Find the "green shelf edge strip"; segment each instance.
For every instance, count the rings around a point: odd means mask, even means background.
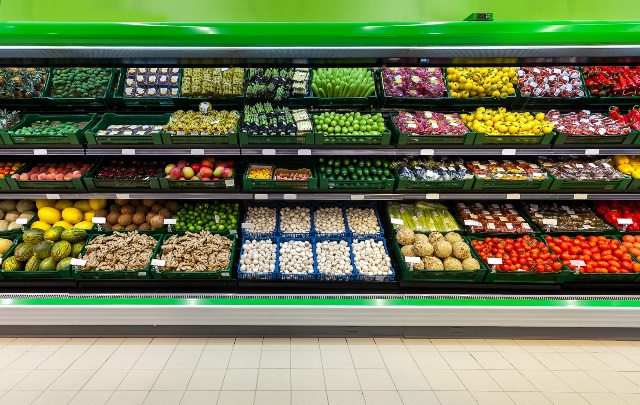
[[[446,306],[463,307],[536,307],[573,308],[579,307],[586,308],[609,308],[613,307],[634,308],[640,307],[640,300],[582,299],[523,299],[415,299],[400,298],[392,299],[371,299],[367,298],[331,299],[279,298],[168,298],[164,297],[152,298],[119,298],[115,297],[95,298],[39,298],[32,298],[0,299],[0,307],[23,306],[108,306],[112,305],[145,306],[313,306],[326,307],[330,306],[353,307],[422,307],[429,306],[442,307]]]
[[[72,22],[0,22],[0,46],[43,46],[66,47],[74,46],[107,47],[229,47],[349,47],[368,46],[372,47],[467,46],[509,46],[616,45],[640,45],[640,21],[582,21],[464,22],[420,22],[306,23],[140,23],[116,22],[104,23]]]

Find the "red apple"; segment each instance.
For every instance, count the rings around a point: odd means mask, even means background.
[[[203,177],[208,178],[212,177],[213,173],[213,172],[212,168],[206,167],[204,166],[200,168],[199,173],[200,176],[198,176],[202,179]]]
[[[187,166],[182,169],[182,174],[185,178],[190,179],[195,176],[194,170],[190,167]]]
[[[175,166],[176,168],[176,165],[172,164],[170,164],[165,167],[165,174],[169,175],[171,171]]]
[[[231,178],[233,175],[233,169],[226,167],[228,168],[224,168],[222,172],[222,177],[225,178]]]
[[[200,181],[201,179],[196,176],[194,176],[189,180],[194,181]]]
[[[181,170],[182,169],[187,166],[188,162],[185,160],[181,160],[177,162],[177,168],[178,166]]]
[[[207,159],[203,160],[202,159],[201,166],[206,167],[213,168],[214,166],[214,162],[210,160],[205,160]]]
[[[196,174],[197,173],[201,170],[202,165],[198,163],[193,163],[195,164],[191,164],[190,166]]]
[[[182,175],[182,170],[177,166],[173,168],[170,171],[169,175],[172,180],[178,180]]]

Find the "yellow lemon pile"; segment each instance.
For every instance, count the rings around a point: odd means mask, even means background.
[[[451,67],[446,69],[446,76],[448,83],[448,89],[451,97],[464,99],[469,98],[485,97],[502,98],[515,94],[515,88],[518,78],[516,68],[512,67],[503,67],[493,68],[489,67],[479,68],[455,68]]]
[[[625,174],[630,175],[634,178],[640,178],[640,156],[633,155],[627,156],[617,155],[613,157],[613,165],[621,172]]]
[[[553,131],[554,126],[550,121],[546,120],[544,113],[516,112],[508,111],[503,107],[496,109],[491,109],[483,107],[479,107],[475,112],[468,114],[462,114],[460,115],[468,128],[480,133],[484,133],[490,135],[533,135],[546,134]]]
[[[90,200],[79,200],[75,202],[68,200],[36,200],[36,206],[38,210],[38,221],[34,222],[31,227],[46,231],[54,226],[60,226],[66,229],[74,228],[89,229],[93,227],[92,218],[97,210],[104,210],[107,205],[107,201],[103,199],[92,199]]]

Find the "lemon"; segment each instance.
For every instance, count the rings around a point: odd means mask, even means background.
[[[83,212],[79,209],[74,207],[69,207],[71,208],[65,208],[62,212],[62,218],[67,222],[71,224],[76,224],[81,221],[83,220],[84,216]]]
[[[38,209],[38,214],[39,220],[48,224],[53,224],[61,219],[61,214],[59,210],[55,208],[46,206]]]

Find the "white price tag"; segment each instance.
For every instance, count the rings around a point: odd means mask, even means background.
[[[598,149],[586,149],[585,151],[585,155],[598,155],[600,154],[600,150]]]
[[[543,224],[546,225],[557,226],[557,219],[553,218],[544,218],[542,221]]]
[[[58,194],[47,194],[45,195],[47,199],[52,199],[57,200],[61,199],[60,195]]]
[[[437,193],[428,193],[430,194],[426,194],[425,199],[430,200],[439,200],[439,194]]]
[[[226,179],[225,182],[225,186],[228,187],[234,187],[235,185],[235,180],[233,179]]]
[[[509,200],[519,200],[521,199],[521,195],[518,193],[510,193],[506,195],[506,199]]]
[[[177,220],[175,219],[164,219],[163,223],[166,225],[175,225],[177,222]]]
[[[513,156],[517,154],[517,150],[515,149],[503,149],[502,151],[502,155],[505,156]]]
[[[116,194],[116,199],[122,199],[126,200],[130,199],[130,195],[128,194]]]
[[[351,200],[364,200],[365,198],[365,196],[363,195],[351,195]]]
[[[585,261],[581,260],[571,260],[569,261],[572,266],[579,267],[585,267],[586,265]]]
[[[241,226],[242,229],[253,229],[255,228],[255,224],[253,223],[242,223]]]
[[[77,266],[82,266],[86,265],[86,260],[82,259],[74,258],[70,260],[70,265]]]
[[[0,260],[0,265],[2,263],[3,259],[1,257]]]
[[[588,198],[588,194],[574,194],[573,200],[587,200]]]
[[[296,200],[297,198],[297,194],[284,194],[283,197],[284,200]]]
[[[214,218],[214,219],[216,223],[217,224],[218,224],[220,220],[220,216],[219,215],[215,215]]]
[[[503,259],[501,258],[487,258],[487,263],[490,265],[502,265],[503,263]]]
[[[148,274],[146,272],[142,271],[140,272],[138,272],[138,277],[144,277]]]
[[[632,225],[633,223],[633,219],[629,218],[618,218],[617,221],[618,224],[621,225]]]
[[[47,149],[34,149],[33,152],[34,155],[47,155],[48,153]]]
[[[93,217],[92,219],[92,223],[97,224],[105,224],[106,222],[106,218],[102,217]]]
[[[229,230],[229,234],[232,235],[236,235],[237,233],[237,231],[235,230]]]
[[[152,259],[151,261],[151,265],[154,266],[165,266],[166,262],[165,260],[157,259]]]
[[[263,149],[262,151],[262,155],[270,155],[268,156],[276,155],[276,150],[274,149]]]
[[[310,156],[312,153],[310,149],[299,149],[298,151],[298,155],[301,156]]]
[[[269,195],[267,194],[255,194],[254,197],[255,200],[267,200],[269,197]]]
[[[404,225],[404,221],[402,219],[396,218],[391,218],[391,223],[395,225]]]
[[[432,156],[435,154],[435,150],[433,149],[421,149],[420,151],[420,155],[425,156]]]
[[[220,274],[224,277],[228,277],[231,275],[227,272],[224,272]]]
[[[122,149],[122,155],[135,155],[136,153],[135,149]]]
[[[18,225],[26,225],[28,223],[28,219],[26,218],[19,218],[15,220]]]
[[[482,225],[481,222],[473,220],[464,220],[464,224],[468,226],[480,226]]]
[[[409,256],[405,256],[405,261],[406,263],[415,264],[421,263],[422,261],[420,257]]]
[[[191,149],[191,155],[200,155],[200,156],[205,154],[205,153],[204,149]]]

